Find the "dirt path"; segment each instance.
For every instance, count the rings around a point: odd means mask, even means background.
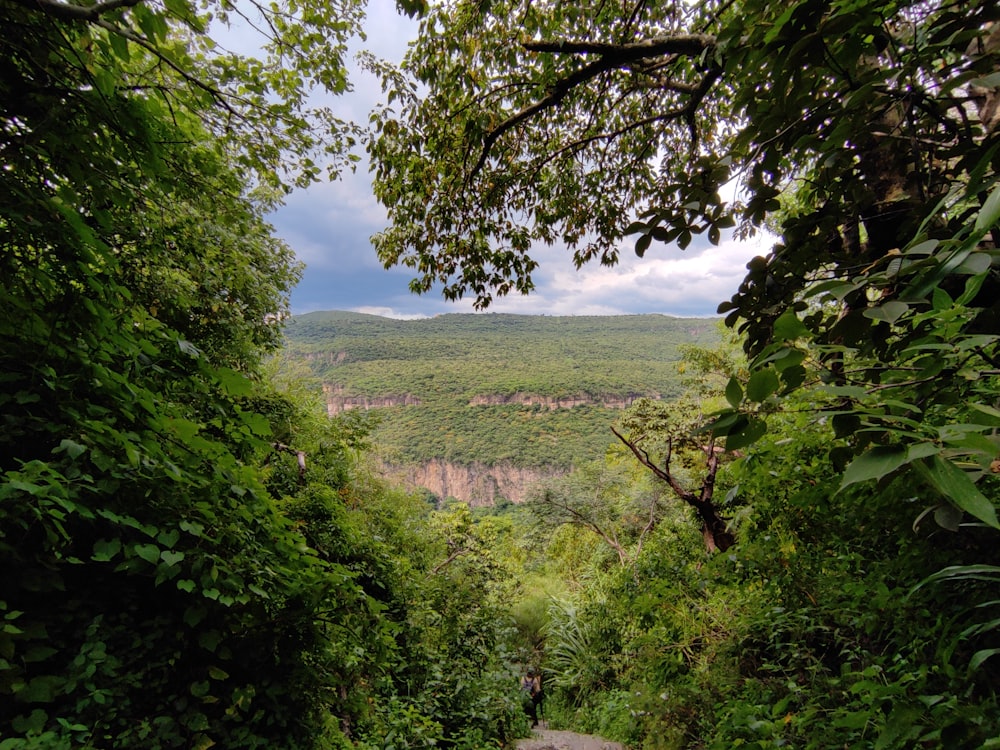
[[[531,738],[518,740],[516,746],[517,750],[625,750],[624,746],[618,743],[608,741],[594,735],[584,735],[568,731],[546,729],[543,724],[535,728]]]

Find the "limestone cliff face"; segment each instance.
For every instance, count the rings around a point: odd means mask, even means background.
[[[338,365],[342,363],[347,359],[348,353],[342,350],[336,351],[314,352],[302,354],[301,357],[308,362],[321,362],[328,365]]]
[[[384,465],[384,472],[390,479],[398,481],[410,489],[426,488],[441,500],[451,497],[467,503],[472,507],[493,506],[498,498],[504,498],[518,504],[527,499],[530,488],[542,479],[565,473],[561,470],[516,467],[508,463],[502,463],[491,466],[479,463],[464,465],[434,459],[417,466],[402,466]]]
[[[369,409],[408,405],[418,405],[421,400],[409,394],[391,395],[374,397],[346,395],[342,386],[327,384],[323,384],[323,391],[327,406],[328,415],[333,416],[347,410],[358,409],[369,410]]]
[[[629,394],[625,396],[617,396],[593,397],[585,394],[562,397],[546,397],[535,394],[521,392],[517,392],[509,395],[491,394],[476,395],[469,402],[469,406],[483,406],[513,404],[519,405],[542,406],[550,410],[569,408],[584,405],[600,405],[606,408],[623,409],[631,405],[636,399],[644,397],[659,399],[661,395],[656,393],[642,394]]]
[[[509,395],[493,394],[485,394],[474,396],[468,403],[469,407],[516,404],[526,406],[541,406],[549,410],[568,409],[583,405],[599,405],[606,408],[623,409],[631,405],[636,399],[644,397],[657,399],[661,396],[656,393],[595,397],[585,394],[561,397],[550,397],[524,392],[517,392]],[[332,416],[351,409],[369,409],[399,406],[420,405],[420,399],[410,394],[401,394],[374,396],[347,395],[342,385],[326,383],[323,388],[328,414]]]

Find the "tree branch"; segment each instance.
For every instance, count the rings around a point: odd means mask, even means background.
[[[91,22],[95,22],[104,14],[117,9],[127,7],[133,7],[139,4],[143,0],[109,0],[88,6],[65,3],[54,0],[12,0],[18,4],[31,10],[37,10],[58,19]]]
[[[637,42],[620,44],[591,41],[525,41],[522,46],[528,51],[561,54],[597,54],[614,60],[617,65],[634,60],[671,54],[687,56],[696,56],[715,45],[715,37],[707,34],[691,34],[687,35],[672,35],[651,37]]]
[[[641,463],[669,485],[679,498],[695,509],[703,524],[702,530],[707,550],[712,553],[717,550],[726,551],[735,541],[733,535],[728,531],[725,519],[721,517],[713,501],[715,479],[719,464],[720,451],[716,451],[711,443],[706,451],[708,458],[705,477],[702,481],[700,496],[683,488],[670,471],[670,456],[669,451],[663,469],[657,466],[645,451],[638,447],[636,443],[627,439],[612,426],[612,431],[620,441],[626,445]]]
[[[715,39],[711,35],[695,35],[660,36],[628,44],[611,44],[587,41],[580,42],[564,41],[527,41],[522,44],[526,51],[582,55],[595,54],[600,57],[554,83],[546,95],[536,102],[514,113],[490,131],[484,139],[478,160],[468,175],[470,179],[480,172],[497,140],[504,134],[535,115],[559,105],[572,90],[608,71],[625,67],[629,64],[652,57],[667,55],[697,56],[715,45]],[[720,74],[711,70],[702,80],[700,85],[692,94],[691,103],[677,111],[676,116],[686,118],[691,125],[697,107]],[[693,132],[692,142],[696,145],[698,136]]]
[[[297,450],[279,442],[273,443],[273,448],[277,451],[290,453],[296,455],[300,480],[304,478],[306,470],[306,453],[303,451]]]
[[[573,519],[570,523],[590,529],[618,554],[620,564],[624,566],[629,559],[620,542],[607,533],[602,527],[575,508],[554,498],[551,492],[546,491],[543,496],[541,502],[565,512]]]
[[[469,553],[471,551],[466,548],[456,548],[446,559],[434,567],[431,571],[432,576],[437,574],[461,555]]]
[[[611,430],[622,443],[627,446],[640,462],[654,473],[657,477],[666,482],[681,499],[697,508],[699,500],[695,494],[683,488],[669,470],[669,458],[667,459],[664,470],[657,466],[650,458],[647,453],[636,444],[626,438],[612,426]]]

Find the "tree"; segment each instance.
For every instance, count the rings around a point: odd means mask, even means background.
[[[365,597],[342,567],[315,555],[269,495],[260,465],[271,452],[271,395],[260,384],[260,361],[278,345],[289,290],[299,276],[290,249],[275,239],[263,217],[285,185],[311,178],[316,139],[299,136],[308,121],[297,100],[275,104],[269,92],[291,90],[303,81],[299,74],[228,55],[209,55],[204,19],[189,4],[3,2],[5,32],[0,47],[0,246],[0,358],[2,433],[0,437],[0,558],[7,573],[0,587],[0,733],[10,747],[326,746],[342,739],[330,715],[330,676],[316,667],[329,656],[321,617],[327,596],[360,606]],[[276,32],[295,34],[304,27],[292,17],[273,14]],[[342,40],[350,22],[318,38]],[[287,145],[290,168],[284,176],[276,170]],[[327,75],[341,70],[334,42]]]
[[[952,508],[999,527],[991,501],[979,489],[997,452],[988,437],[999,420],[991,394],[995,389],[1000,191],[997,172],[998,30],[994,3],[921,2],[844,4],[806,0],[789,4],[740,2],[582,4],[502,2],[442,4],[427,15],[402,72],[385,77],[392,107],[374,113],[376,135],[371,142],[377,196],[388,207],[391,226],[374,239],[383,262],[415,268],[414,290],[425,291],[440,283],[449,299],[471,294],[482,308],[498,294],[532,290],[533,244],[561,242],[571,249],[576,263],[616,263],[623,238],[636,234],[635,251],[642,256],[655,240],[686,247],[700,234],[717,243],[728,226],[747,234],[766,226],[781,236],[770,255],[752,260],[741,288],[718,309],[745,335],[754,373],[745,390],[735,381],[727,392],[734,404],[714,423],[715,434],[761,435],[767,424],[758,412],[797,387],[828,384],[826,408],[838,419],[839,466],[860,455],[846,481],[863,481],[912,467]],[[738,200],[723,201],[721,187],[736,179]]]
[[[528,506],[533,514],[545,523],[555,526],[566,524],[578,526],[594,534],[613,551],[622,567],[631,566],[641,551],[646,537],[654,529],[665,512],[660,494],[653,488],[638,482],[628,466],[621,461],[608,456],[605,461],[597,461],[578,467],[568,475],[547,480],[534,491]]]
[[[620,430],[612,427],[614,434],[655,477],[668,485],[675,496],[695,511],[701,524],[702,537],[708,552],[725,551],[735,543],[735,539],[719,509],[715,496],[716,476],[724,458],[725,450],[716,444],[716,438],[702,431],[706,420],[691,403],[683,399],[670,403],[642,399],[632,406],[621,421]],[[702,468],[696,464],[704,461]]]

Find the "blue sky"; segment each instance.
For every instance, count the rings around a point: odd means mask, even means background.
[[[349,310],[396,317],[422,317],[451,312],[472,312],[471,300],[449,303],[433,292],[418,297],[408,291],[411,274],[407,269],[383,269],[368,238],[386,226],[385,214],[372,195],[367,165],[360,164],[357,173],[292,194],[283,207],[269,217],[279,237],[287,241],[306,266],[301,283],[292,291],[291,304],[293,314],[322,310]],[[620,265],[612,269],[595,265],[577,271],[566,248],[540,246],[533,256],[541,265],[533,275],[537,290],[530,295],[500,298],[489,311],[525,314],[586,315],[657,313],[681,316],[713,316],[719,302],[732,296],[743,277],[747,260],[768,250],[767,239],[744,243],[729,239],[716,246],[695,242],[687,250],[654,244],[640,260],[628,246],[622,248]],[[366,48],[388,61],[399,62],[416,30],[416,22],[397,14],[392,0],[370,0]],[[355,69],[352,78],[356,91],[331,103],[338,116],[366,123],[368,112],[381,94],[377,80]]]

